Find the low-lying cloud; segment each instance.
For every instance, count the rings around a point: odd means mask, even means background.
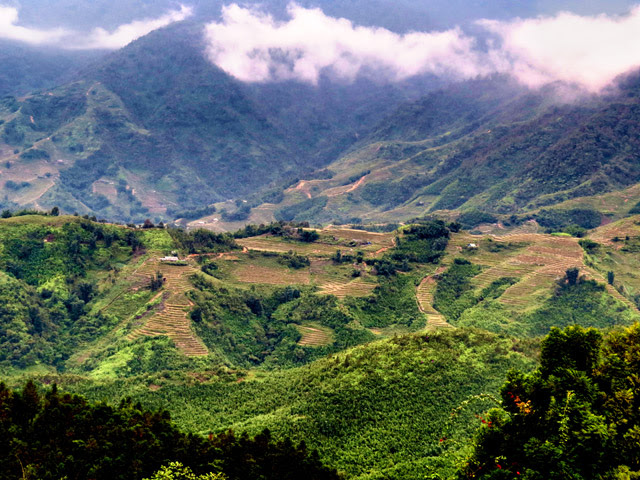
[[[182,5],[180,9],[171,11],[158,18],[135,21],[128,24],[121,25],[111,32],[101,28],[94,29],[89,36],[86,42],[76,48],[91,49],[118,49],[156,29],[164,27],[172,23],[184,20],[192,15],[192,8]]]
[[[209,42],[208,54],[212,62],[240,80],[252,82],[295,79],[315,84],[323,70],[343,79],[352,80],[359,74],[369,70],[395,81],[423,73],[444,74],[465,78],[472,77],[489,72],[474,48],[475,40],[456,29],[439,32],[419,32],[400,35],[385,29],[354,26],[348,19],[328,17],[319,9],[307,9],[291,3],[288,8],[289,22],[277,22],[272,16],[233,4],[223,8],[221,22],[209,24],[206,28],[206,36]]]
[[[502,60],[497,66],[508,71],[524,84],[535,87],[556,81],[575,83],[592,92],[598,91],[612,82],[617,76],[640,66],[640,6],[635,6],[628,15],[622,17],[598,16],[580,16],[569,13],[561,13],[556,16],[503,22],[484,20],[477,22],[482,26],[499,37],[501,41],[500,47],[492,52]]]
[[[138,38],[147,34],[154,30],[184,19],[192,15],[192,8],[182,5],[179,10],[172,10],[157,18],[138,20],[127,24],[121,25],[111,32],[101,28],[96,28],[88,34],[70,30],[62,29],[44,30],[26,27],[18,24],[19,18],[18,9],[0,5],[0,38],[28,43],[34,45],[40,45],[53,46],[68,49],[118,49]]]
[[[555,16],[505,21],[481,20],[476,23],[492,37],[488,48],[481,48],[475,38],[458,28],[445,31],[411,33],[400,35],[385,29],[357,26],[345,19],[329,17],[319,9],[307,9],[293,3],[288,6],[289,20],[283,22],[257,10],[232,4],[223,8],[221,21],[207,24],[205,32],[208,43],[207,53],[211,61],[230,74],[243,81],[258,82],[294,79],[315,84],[322,73],[348,80],[367,74],[393,81],[421,74],[446,75],[462,79],[499,73],[510,74],[526,85],[536,87],[559,81],[572,84],[595,93],[607,85],[617,76],[640,66],[640,6],[635,7],[625,16],[582,16],[563,12]]]
[[[24,27],[18,25],[18,11],[16,8],[0,5],[0,38],[17,41],[24,42],[35,45],[49,44],[58,42],[70,34],[68,31],[63,29],[43,30]]]

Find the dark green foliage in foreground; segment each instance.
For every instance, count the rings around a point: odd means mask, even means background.
[[[640,414],[638,408],[638,374],[640,370],[640,325],[636,324],[626,330],[612,333],[604,339],[598,331],[574,326],[561,330],[554,327],[542,345],[541,366],[533,373],[528,375],[518,371],[511,371],[502,390],[502,408],[491,412],[479,434],[474,454],[461,474],[461,478],[504,480],[518,478],[533,480],[631,479],[640,476]]]
[[[245,435],[237,437],[231,432],[212,437],[208,440],[181,432],[173,425],[167,412],[150,412],[128,400],[122,401],[116,409],[104,403],[90,404],[83,397],[58,393],[56,386],[41,395],[32,382],[28,382],[21,392],[13,392],[0,382],[0,479],[26,478],[44,480],[66,478],[70,480],[102,479],[107,480],[121,479],[132,480],[149,476],[163,465],[178,460],[198,473],[222,470],[229,480],[256,478],[276,480],[302,478],[313,480],[340,478],[335,472],[322,466],[315,454],[310,454],[303,443],[295,447],[290,441],[274,441],[267,430],[252,439]]]

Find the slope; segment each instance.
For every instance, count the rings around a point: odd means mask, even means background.
[[[496,394],[504,371],[514,367],[529,370],[534,364],[529,346],[514,340],[472,330],[457,330],[404,336],[372,343],[316,362],[306,367],[267,374],[259,372],[233,381],[210,380],[189,387],[166,379],[157,379],[153,391],[136,382],[114,382],[99,384],[77,382],[66,387],[95,399],[133,394],[147,406],[169,406],[173,419],[183,428],[203,433],[231,428],[240,431],[258,432],[267,427],[277,437],[285,435],[318,449],[323,462],[346,474],[347,478],[416,478],[438,470],[442,472],[454,468],[458,451],[481,422],[473,416],[492,406],[490,398],[478,394]],[[469,405],[452,418],[451,412],[468,401]]]
[[[286,190],[284,200],[272,209],[276,218],[287,218],[295,205],[317,203],[320,207],[311,211],[311,218],[318,222],[385,221],[405,219],[440,211],[480,209],[506,215],[525,212],[552,205],[574,198],[591,196],[624,189],[637,183],[640,173],[637,127],[639,76],[633,75],[620,80],[619,88],[598,97],[588,97],[566,103],[553,88],[531,92],[503,78],[467,82],[431,94],[419,101],[407,104],[385,120],[369,135],[338,160],[327,167],[334,175],[329,179],[305,179],[305,190],[311,198],[302,197],[297,189]]]
[[[207,61],[200,23],[183,22],[153,32],[122,49],[98,59],[75,75],[74,82],[21,98],[5,97],[0,114],[0,162],[8,166],[6,180],[11,180],[4,205],[59,206],[66,212],[90,213],[122,221],[140,221],[147,217],[166,220],[171,214],[228,199],[250,198],[258,204],[265,191],[304,175],[327,175],[322,167],[335,158],[403,100],[416,97],[436,83],[431,79],[421,79],[396,86],[386,86],[363,80],[348,86],[325,79],[316,87],[288,83],[245,85],[235,80]],[[32,161],[18,172],[9,169],[20,160]]]

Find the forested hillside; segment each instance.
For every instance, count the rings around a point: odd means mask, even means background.
[[[470,442],[484,412],[496,403],[504,372],[514,367],[528,373],[536,367],[540,339],[552,326],[577,324],[608,329],[631,324],[640,317],[634,302],[637,283],[617,267],[610,277],[604,257],[616,244],[612,233],[635,238],[633,221],[595,229],[588,240],[542,234],[470,235],[453,222],[433,221],[418,223],[385,233],[335,227],[315,231],[304,224],[279,223],[248,227],[231,234],[167,229],[148,223],[142,229],[94,222],[87,218],[28,212],[4,212],[0,225],[3,276],[2,353],[0,364],[6,383],[21,388],[28,377],[43,385],[53,382],[94,402],[130,397],[152,410],[168,410],[179,428],[203,437],[233,429],[237,437],[214,436],[213,442],[233,442],[243,432],[258,436],[266,427],[273,439],[273,455],[307,455],[292,447],[303,441],[318,452],[320,461],[346,478],[414,478],[418,475],[453,476],[469,453]],[[179,461],[198,473],[222,471],[233,479],[233,466],[206,470],[196,458],[168,444],[166,454],[152,456],[133,478],[142,478],[172,461]],[[58,471],[34,453],[40,444],[26,442],[34,452],[20,451],[35,470]],[[49,393],[35,402],[47,409],[51,398],[89,409],[86,402]],[[139,408],[126,404],[113,414],[149,416]],[[101,450],[86,457],[87,467],[102,469],[94,459],[108,454]],[[620,256],[632,247],[632,241],[621,240]],[[30,430],[49,417],[37,414]],[[8,438],[12,450],[23,440]],[[255,448],[240,439],[237,448]]]

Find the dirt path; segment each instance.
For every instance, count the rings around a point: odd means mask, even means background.
[[[303,190],[303,189],[307,182],[303,180],[301,180],[298,185],[293,189],[299,191],[303,192],[310,200],[312,197],[310,193],[310,192]]]
[[[392,240],[392,246],[384,247],[376,251],[374,255],[377,255],[383,253],[396,246],[396,241],[394,237]]]
[[[351,192],[355,190],[361,186],[364,181],[366,177],[366,175],[364,175],[353,185],[348,189],[347,189],[345,193]]]

